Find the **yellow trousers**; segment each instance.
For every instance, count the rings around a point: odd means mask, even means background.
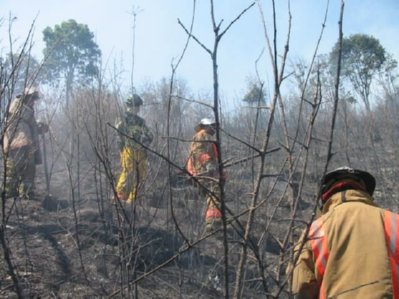
[[[126,145],[120,153],[120,159],[122,170],[117,183],[116,188],[117,195],[120,200],[123,200],[128,202],[132,202],[136,199],[138,191],[142,185],[145,177],[147,173],[147,157],[145,151],[141,149],[134,149]]]

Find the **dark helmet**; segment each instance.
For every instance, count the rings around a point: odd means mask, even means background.
[[[374,177],[369,173],[365,171],[344,166],[327,173],[324,177],[322,182],[321,193],[322,194],[328,190],[332,185],[341,180],[350,178],[355,180],[364,182],[366,189],[370,196],[372,196],[376,185],[376,181]]]
[[[16,96],[18,98],[22,98],[20,97],[27,98],[31,98],[35,100],[39,99],[40,97],[40,92],[38,88],[33,86],[29,86],[31,87],[26,87],[23,92],[23,93]]]
[[[135,94],[132,96],[128,97],[126,101],[126,105],[129,107],[135,107],[143,105],[143,101],[141,97],[139,95]]]

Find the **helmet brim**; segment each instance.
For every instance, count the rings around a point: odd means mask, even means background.
[[[341,169],[338,169],[326,174],[323,179],[322,184],[322,194],[334,184],[339,181],[350,178],[353,179],[357,179],[363,181],[365,185],[367,192],[372,196],[374,192],[376,184],[375,178],[369,173],[365,171],[356,169],[345,168]]]

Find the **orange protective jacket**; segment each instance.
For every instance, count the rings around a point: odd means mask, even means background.
[[[206,172],[206,168],[209,163],[213,164],[213,168],[217,169],[218,166],[219,156],[215,142],[213,136],[207,133],[205,129],[200,129],[194,136],[189,151],[189,156],[186,168],[189,173],[194,176],[202,174]]]
[[[372,198],[366,193],[358,190],[347,190],[335,194],[325,203],[323,210],[323,215],[312,223],[301,252],[299,252],[301,244],[296,245],[296,254],[300,255],[293,271],[292,291],[295,298],[342,298],[399,298],[399,215],[380,208],[375,205]]]

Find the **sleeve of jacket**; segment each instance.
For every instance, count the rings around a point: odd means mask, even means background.
[[[145,146],[149,146],[152,142],[154,137],[151,131],[146,125],[144,122],[142,129],[142,132],[141,141]]]
[[[118,131],[119,131],[118,136],[117,143],[119,150],[122,150],[124,148],[125,144],[125,137],[122,133],[126,134],[125,129],[124,121],[120,120],[122,119],[117,119],[115,122],[115,126]]]
[[[301,251],[299,251],[304,237],[304,233],[300,240],[301,240],[295,247],[294,254],[298,259],[293,270],[292,285],[292,293],[294,296],[294,298],[307,299],[318,298],[319,289],[319,285],[317,280],[315,276],[315,268],[313,254],[312,250],[309,243],[307,240],[303,246]]]

